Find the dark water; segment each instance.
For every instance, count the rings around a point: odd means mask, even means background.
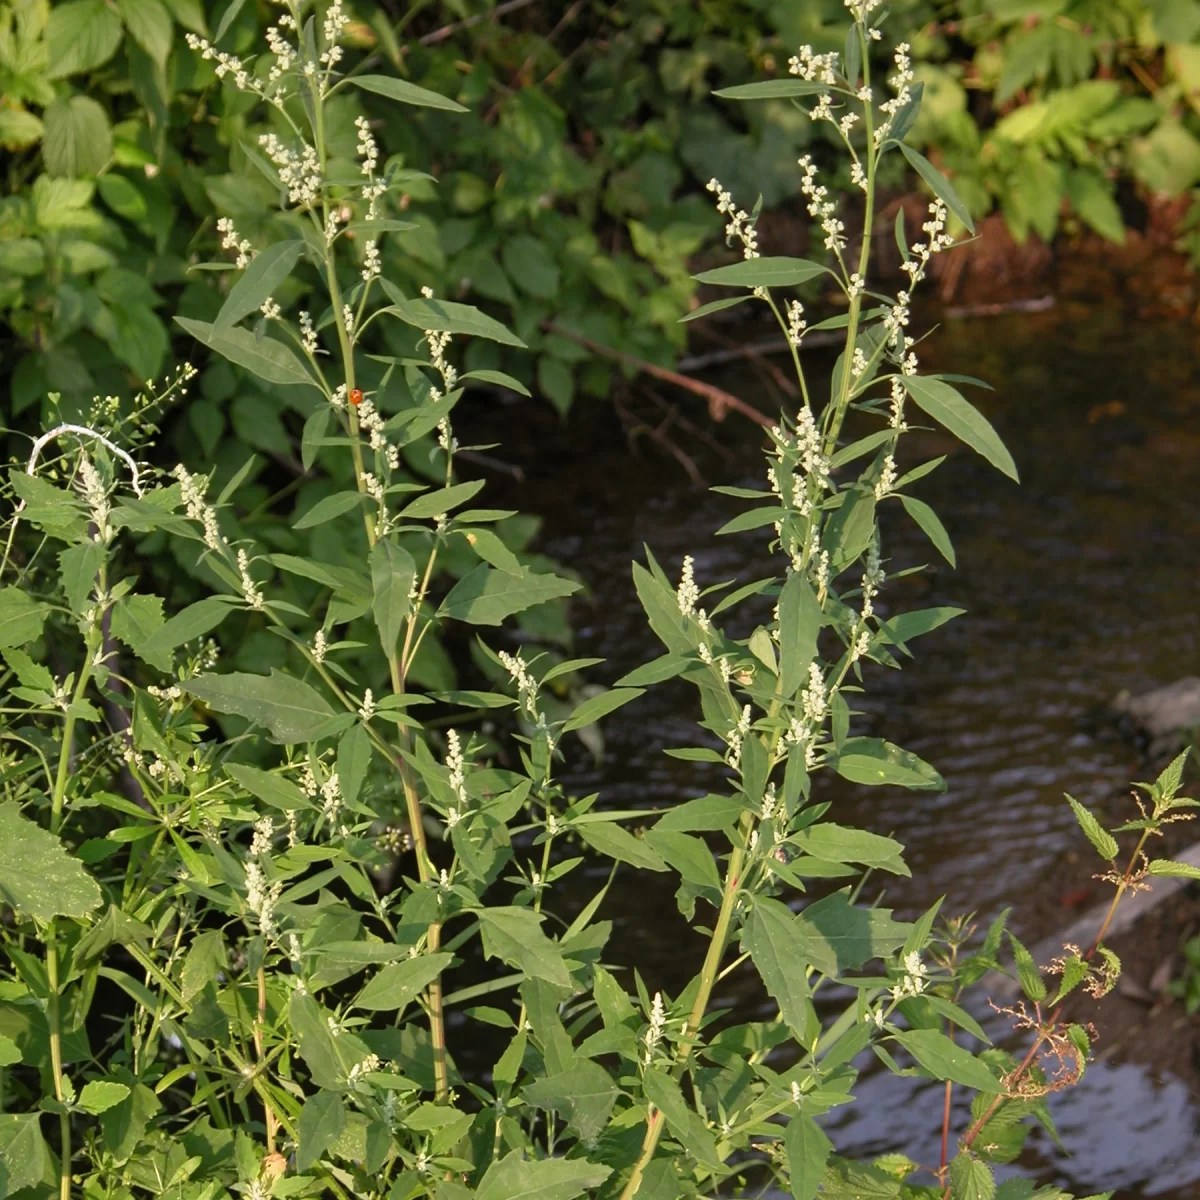
[[[1124,687],[1134,691],[1199,670],[1195,553],[1200,543],[1200,352],[1188,328],[1135,324],[1114,308],[1061,305],[1048,315],[960,323],[939,331],[924,347],[924,367],[987,377],[996,393],[972,392],[1009,445],[1023,477],[1019,488],[937,433],[905,438],[913,462],[948,452],[946,463],[914,489],[941,514],[959,554],[952,572],[907,521],[888,522],[884,548],[892,571],[927,561],[934,570],[889,584],[882,599],[897,610],[954,603],[969,614],[914,644],[916,659],[901,674],[871,666],[855,732],[885,735],[938,766],[949,786],[941,796],[825,783],[838,820],[893,834],[906,844],[913,880],[888,880],[886,903],[909,917],[946,894],[946,911],[976,911],[983,919],[1012,904],[1015,931],[1044,935],[1047,906],[1057,897],[1055,868],[1081,841],[1062,792],[1116,815],[1139,766],[1136,750],[1091,725],[1086,716]],[[610,679],[663,652],[646,627],[630,583],[629,564],[646,542],[673,577],[684,554],[693,553],[700,585],[764,575],[761,537],[714,539],[711,533],[740,508],[736,501],[692,487],[676,464],[651,449],[632,455],[613,418],[593,413],[562,433],[529,429],[522,506],[546,517],[542,548],[586,577],[592,597],[577,609],[576,653],[606,657]],[[1082,1085],[1053,1103],[1067,1155],[1042,1139],[1022,1167],[1083,1193],[1117,1187],[1126,1195],[1200,1195],[1200,1111],[1180,1081],[1101,1062],[1091,1067]],[[705,792],[717,779],[704,766],[666,758],[661,747],[696,742],[690,689],[659,687],[607,720],[605,762],[573,764],[569,785],[580,793],[600,789],[611,808],[662,807]],[[617,922],[611,956],[638,967],[652,988],[679,989],[699,966],[704,946],[677,915],[669,876],[640,876],[636,888],[616,888],[604,914]],[[879,1073],[861,1082],[858,1103],[829,1130],[840,1150],[863,1153],[902,1149],[921,1162],[937,1162],[941,1089]],[[709,482],[764,486],[758,434],[731,421],[717,428],[733,461],[707,451],[699,457]],[[769,412],[774,402],[758,377],[748,372],[718,381]],[[748,1013],[765,1006],[752,981],[740,988],[735,978],[718,1000]],[[513,446],[512,425],[498,437]]]

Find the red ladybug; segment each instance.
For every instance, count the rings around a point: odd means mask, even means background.
[[[363,399],[363,394],[362,390],[358,388],[355,388],[350,391],[349,396],[350,403],[356,407],[360,405]]]

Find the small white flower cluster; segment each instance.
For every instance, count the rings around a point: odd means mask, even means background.
[[[113,532],[110,526],[111,506],[109,500],[108,489],[87,453],[81,450],[79,461],[79,484],[83,497],[91,512],[91,519],[95,527],[94,540],[105,545],[112,540]]]
[[[850,276],[847,288],[847,295],[849,300],[853,301],[862,295],[865,289],[865,281],[861,275],[857,272],[853,272]]]
[[[289,72],[299,56],[298,49],[287,40],[285,31],[296,31],[296,23],[290,14],[284,14],[280,18],[276,26],[269,27],[266,32],[266,38],[269,49],[276,59],[268,75],[268,85],[273,88],[272,97],[277,102],[283,99],[282,78]]]
[[[683,560],[680,579],[676,594],[677,602],[681,615],[688,619],[694,617],[701,628],[706,633],[711,630],[711,623],[704,609],[697,607],[700,596],[700,591],[694,577],[694,558],[688,554]]]
[[[754,219],[744,210],[737,209],[733,201],[731,193],[723,188],[719,181],[713,176],[706,185],[706,189],[717,196],[717,212],[729,218],[725,229],[727,242],[731,243],[735,239],[742,243],[744,259],[749,260],[759,257],[757,234]]]
[[[517,685],[519,703],[529,717],[541,721],[537,709],[537,700],[538,686],[519,652],[515,656],[502,650],[498,654],[501,663]]]
[[[801,707],[805,719],[815,727],[823,722],[828,711],[828,696],[825,683],[819,664],[814,661],[809,666],[809,683],[801,694]]]
[[[244,269],[252,259],[254,255],[250,242],[239,237],[233,222],[230,218],[222,217],[217,220],[217,230],[222,236],[221,245],[223,249],[236,251],[237,256],[236,265],[238,269]]]
[[[890,135],[893,123],[897,114],[907,107],[912,98],[911,84],[914,78],[909,55],[910,45],[906,42],[901,42],[894,49],[895,74],[888,80],[896,95],[879,106],[886,118],[875,131],[874,138],[875,147],[879,148]]]
[[[823,83],[830,86],[836,86],[838,82],[839,55],[836,51],[825,54],[815,54],[810,44],[799,47],[797,54],[788,61],[789,73],[805,80]]]
[[[805,405],[798,413],[796,430],[793,445],[799,456],[800,464],[806,474],[814,479],[820,489],[828,489],[832,486],[830,478],[830,462],[822,451],[821,436],[811,409]]]
[[[677,588],[677,603],[681,614],[685,617],[693,616],[700,594],[699,589],[694,578],[694,559],[690,554],[683,559],[680,582]]]
[[[235,85],[239,90],[259,92],[249,70],[238,57],[219,50],[204,38],[190,32],[185,35],[186,43],[190,49],[201,54],[204,60],[215,60],[217,64],[215,71],[218,78],[223,78],[227,75],[231,76]]]
[[[931,257],[953,246],[954,241],[945,231],[948,214],[946,207],[940,199],[936,199],[929,205],[929,218],[922,226],[922,231],[927,235],[928,241],[915,243],[910,248],[910,258],[900,266],[909,275],[912,288],[923,279]]]
[[[338,43],[350,18],[342,6],[342,0],[333,0],[326,11],[323,26],[324,51],[320,55],[320,63],[330,69],[343,58],[343,50]]]
[[[653,999],[649,1025],[645,1035],[645,1051],[643,1059],[643,1066],[648,1067],[653,1060],[655,1052],[663,1037],[667,1023],[666,1009],[660,992],[656,992]]]
[[[325,660],[328,650],[327,638],[324,629],[317,631],[313,644],[313,658],[319,664],[323,664]]]
[[[191,475],[182,464],[178,464],[170,474],[180,483],[182,496],[188,518],[202,523],[204,531],[204,542],[211,550],[218,550],[225,543],[219,530],[216,509],[205,501],[204,497],[208,482],[207,477]]]
[[[370,447],[375,453],[383,455],[389,469],[395,471],[399,466],[399,449],[387,440],[385,427],[386,423],[384,418],[370,399],[363,399],[357,409],[357,417],[360,428],[367,434]],[[342,393],[342,403],[346,402],[344,386],[338,390]],[[337,393],[335,393],[335,407],[341,407],[337,402]]]
[[[360,115],[355,122],[358,138],[357,150],[361,163],[361,172],[368,181],[361,190],[362,198],[368,202],[367,222],[377,219],[377,201],[387,190],[386,183],[375,179],[374,175],[378,162],[378,148],[370,129],[368,120]]]
[[[371,688],[367,688],[364,693],[363,699],[358,711],[361,719],[365,722],[368,722],[375,716],[376,706]]]
[[[881,562],[878,543],[873,540],[868,550],[865,568],[861,581],[863,599],[862,603],[861,620],[865,623],[874,613],[872,601],[879,592],[886,578]]]
[[[738,770],[740,766],[740,760],[745,738],[750,734],[752,709],[748,704],[743,707],[740,717],[726,738],[727,746],[726,761],[731,768]]]
[[[336,823],[341,810],[343,798],[341,793],[338,774],[334,771],[320,787],[320,794],[322,798],[322,814],[331,824]]]
[[[928,968],[921,962],[919,952],[910,952],[904,956],[903,965],[905,973],[901,981],[888,990],[894,1001],[899,1001],[922,994],[927,986]]]
[[[347,1082],[353,1084],[361,1080],[365,1075],[376,1072],[381,1068],[381,1059],[372,1052],[352,1067],[347,1076]]]
[[[861,346],[856,346],[852,357],[851,366],[851,375],[856,381],[865,373],[868,367],[868,361],[865,352]]]
[[[260,933],[265,937],[270,937],[274,931],[274,909],[283,891],[283,882],[278,880],[273,883],[268,883],[266,875],[258,862],[251,860],[246,867],[246,902],[254,916]]]
[[[275,133],[266,133],[259,136],[258,142],[277,169],[281,183],[287,190],[290,203],[303,207],[313,206],[320,198],[323,181],[317,151],[301,139],[299,150],[294,150],[285,145]]]
[[[890,452],[885,456],[880,476],[875,485],[874,490],[875,499],[879,500],[890,494],[897,478],[897,470],[894,455]]]
[[[844,0],[845,7],[851,14],[856,23],[867,25],[869,16],[882,4],[884,0]]]
[[[787,307],[788,331],[788,339],[791,345],[798,347],[807,328],[807,322],[804,316],[805,308],[799,300],[791,300]]]
[[[801,191],[809,200],[807,210],[810,216],[819,223],[825,235],[825,248],[839,253],[847,245],[844,223],[836,217],[837,203],[830,199],[828,190],[824,185],[817,183],[817,168],[810,155],[804,155],[797,161],[803,173],[800,181]]]
[[[250,849],[250,856],[256,859],[267,855],[271,852],[273,838],[275,830],[273,820],[270,815],[263,815],[255,824]]]
[[[348,304],[344,304],[342,314],[343,325],[348,339],[353,343],[355,330],[355,319],[352,307]]]
[[[453,829],[461,820],[469,803],[465,786],[465,764],[458,732],[451,728],[447,733],[447,748],[446,765],[448,769],[450,787],[454,793],[456,802],[447,812],[447,827]]]
[[[318,353],[322,353],[319,347],[318,338],[310,313],[302,310],[299,314],[299,322],[303,347],[308,354],[315,357]]]
[[[369,284],[381,275],[381,262],[377,242],[373,239],[367,241],[364,250],[364,256],[361,274],[364,283]]]
[[[245,549],[239,548],[237,552],[237,565],[244,597],[251,608],[260,611],[264,605],[264,598],[262,592],[257,588],[256,584],[249,571],[250,559]]]
[[[457,451],[459,447],[457,439],[453,436],[451,424],[448,418],[442,418],[438,423],[438,445],[446,454],[450,455]]]
[[[260,307],[260,312],[265,320],[279,320],[281,317],[281,309],[279,305],[272,297],[268,297]]]

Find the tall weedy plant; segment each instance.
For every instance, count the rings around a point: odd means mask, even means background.
[[[213,322],[182,321],[201,343],[269,383],[307,395],[306,466],[350,456],[355,487],[330,494],[296,522],[303,529],[358,511],[363,523],[352,565],[263,550],[232,533],[237,477],[212,501],[203,476],[155,473],[134,459],[155,404],[186,385],[189,369],[125,417],[106,400],[85,424],[50,429],[10,480],[13,496],[0,600],[0,644],[6,665],[0,834],[3,970],[0,986],[0,1189],[5,1194],[217,1200],[228,1195],[530,1200],[770,1194],[1023,1200],[1031,1184],[993,1181],[991,1164],[1015,1158],[1031,1121],[1049,1122],[1045,1096],[1083,1074],[1087,1033],[1062,1021],[1062,1000],[1073,988],[1109,989],[1120,966],[1103,945],[1063,955],[1054,1000],[1027,950],[1010,937],[1027,1003],[1013,1013],[1033,1034],[1023,1058],[993,1047],[959,999],[998,960],[1004,917],[975,945],[970,919],[905,921],[857,901],[867,871],[908,874],[898,841],[836,822],[809,782],[822,769],[855,783],[939,789],[935,769],[885,740],[852,735],[850,699],[868,661],[896,667],[912,641],[958,613],[947,608],[883,616],[875,606],[889,568],[876,515],[899,502],[952,560],[943,526],[909,490],[938,460],[899,475],[895,448],[915,410],[937,421],[1012,476],[1016,469],[993,429],[945,378],[920,375],[908,328],[910,292],[946,245],[949,212],[970,223],[945,179],[902,142],[920,101],[902,44],[885,101],[866,75],[874,2],[854,3],[844,58],[800,49],[788,79],[734,90],[734,98],[809,97],[849,150],[870,230],[880,160],[903,152],[937,194],[919,242],[897,232],[911,286],[894,297],[868,291],[870,238],[851,245],[832,200],[805,159],[803,185],[833,264],[759,256],[753,219],[712,181],[744,260],[701,277],[769,305],[798,351],[806,332],[804,309],[783,290],[825,272],[847,292],[846,343],[823,403],[793,356],[805,403],[769,433],[766,492],[725,489],[755,505],[724,530],[774,530],[764,577],[702,592],[689,558],[675,586],[648,554],[633,580],[665,655],[566,712],[550,686],[592,662],[550,662],[477,639],[481,689],[427,694],[408,686],[421,642],[459,623],[486,630],[577,585],[531,568],[497,532],[503,511],[468,507],[482,483],[458,480],[452,413],[464,386],[449,358],[456,336],[517,339],[474,308],[401,292],[382,275],[380,240],[398,227],[388,205],[399,180],[361,119],[347,155],[342,94],[361,87],[412,104],[452,102],[343,62],[344,12],[337,1],[319,14],[290,3],[252,65],[191,39],[246,101],[249,154],[279,193],[278,239],[258,248],[221,223],[237,276]],[[674,756],[726,766],[726,787],[662,813],[608,811],[555,779],[563,739],[674,676],[697,686],[707,736]],[[678,873],[678,906],[707,944],[700,973],[674,997],[606,963],[605,886],[568,922],[546,903],[557,882],[597,855],[619,869]],[[944,1081],[942,1162],[838,1157],[817,1119],[850,1096],[868,1050],[889,1069]],[[1181,758],[1151,786],[1128,867],[1116,869],[1117,840],[1072,801],[1120,896],[1150,876],[1191,870],[1144,854],[1149,837],[1185,813]],[[211,576],[214,594],[172,615],[122,570],[122,538],[185,547]],[[209,634],[235,615],[280,647],[270,674],[223,670]],[[755,971],[778,1012],[746,1023],[713,1006],[722,979]],[[374,321],[412,329],[408,353],[367,358],[359,340]],[[302,271],[328,295],[325,311],[292,313],[285,300]],[[748,639],[723,631],[724,614],[775,602]],[[951,1142],[953,1088],[973,1091],[972,1122]],[[310,586],[308,606],[282,598],[281,576]],[[844,444],[851,411],[883,426]],[[654,823],[636,837],[621,822]]]

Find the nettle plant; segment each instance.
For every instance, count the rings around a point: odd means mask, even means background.
[[[1054,1002],[1028,951],[1010,939],[1029,1006],[1013,1012],[1034,1034],[1025,1056],[961,1044],[989,1040],[959,998],[998,962],[1004,918],[973,944],[971,919],[902,921],[857,899],[868,871],[908,874],[897,840],[836,823],[809,783],[821,769],[855,783],[941,788],[934,768],[882,739],[851,736],[851,698],[867,661],[889,666],[956,609],[882,616],[875,608],[886,570],[876,510],[900,502],[948,556],[943,527],[906,489],[937,461],[899,475],[894,453],[913,403],[1012,475],[1012,462],[993,430],[944,378],[920,376],[907,333],[909,290],[888,298],[867,291],[869,238],[852,251],[832,201],[804,163],[805,188],[836,265],[758,257],[753,221],[713,182],[745,260],[707,275],[769,305],[798,346],[806,333],[803,309],[773,292],[826,271],[847,291],[846,342],[827,403],[816,404],[795,356],[805,404],[769,433],[767,490],[726,530],[773,529],[774,574],[702,592],[689,559],[675,585],[648,554],[633,580],[666,654],[559,717],[546,689],[590,661],[549,664],[477,639],[484,689],[443,693],[411,691],[407,672],[422,640],[456,624],[487,628],[577,585],[523,566],[489,528],[497,512],[466,507],[482,485],[456,481],[452,411],[463,389],[448,356],[459,334],[514,340],[500,325],[464,306],[396,294],[374,265],[388,187],[369,128],[360,125],[357,164],[326,154],[325,100],[348,83],[431,104],[407,85],[338,76],[341,11],[287,8],[261,65],[236,62],[199,43],[278,125],[261,139],[291,237],[257,250],[225,225],[239,275],[213,323],[185,323],[203,344],[270,380],[320,394],[305,437],[312,463],[349,453],[358,487],[329,497],[301,520],[362,512],[358,569],[268,553],[225,532],[236,479],[212,502],[202,476],[155,473],[132,457],[159,396],[135,404],[133,421],[101,402],[91,424],[54,427],[10,479],[13,498],[0,593],[0,641],[6,666],[0,830],[0,1182],[5,1194],[214,1200],[225,1195],[556,1200],[714,1195],[1031,1197],[1028,1181],[993,1182],[992,1164],[1016,1157],[1031,1122],[1049,1123],[1045,1096],[1083,1074],[1088,1035],[1062,1019],[1062,998],[1076,987],[1110,988],[1120,964],[1102,948],[1064,954]],[[608,811],[556,779],[565,740],[657,683],[682,676],[698,688],[707,743],[670,754],[727,768],[726,788],[661,813]],[[854,4],[845,62],[801,50],[789,80],[739,89],[739,95],[816,96],[815,118],[833,121],[851,153],[870,225],[879,160],[899,147],[938,193],[921,243],[901,245],[914,287],[960,206],[945,180],[900,142],[918,104],[899,46],[893,97],[878,106],[862,67],[874,30],[870,4]],[[577,912],[558,911],[555,886],[597,856],[617,870],[676,871],[679,907],[708,945],[700,973],[676,996],[605,960],[612,925],[599,917],[610,880]],[[838,1157],[817,1118],[846,1102],[869,1051],[890,1070],[944,1081],[942,1162]],[[214,594],[171,616],[122,571],[122,541],[151,534],[182,541],[204,562]],[[1120,895],[1180,866],[1144,857],[1146,840],[1182,810],[1180,759],[1152,786],[1128,869],[1107,868]],[[208,634],[238,611],[287,645],[287,664],[267,675],[224,671]],[[411,324],[424,352],[393,362],[369,389],[355,340],[372,320]],[[718,985],[735,972],[756,972],[779,1012],[747,1023],[719,1007]],[[279,294],[302,259],[320,276],[330,301],[325,313],[288,315]],[[441,488],[419,483],[403,466],[414,442],[437,428]],[[349,672],[352,622],[387,669],[380,695]],[[277,572],[316,580],[325,598],[310,611],[281,597]],[[448,590],[437,586],[435,564],[455,546],[476,560]],[[973,1091],[972,1118],[950,1153],[954,1087]],[[1074,806],[1085,832],[1111,865],[1118,845],[1088,811]],[[843,424],[852,410],[884,427],[843,446]],[[747,639],[726,633],[718,620],[770,611]],[[378,404],[395,373],[405,386],[390,418]]]

